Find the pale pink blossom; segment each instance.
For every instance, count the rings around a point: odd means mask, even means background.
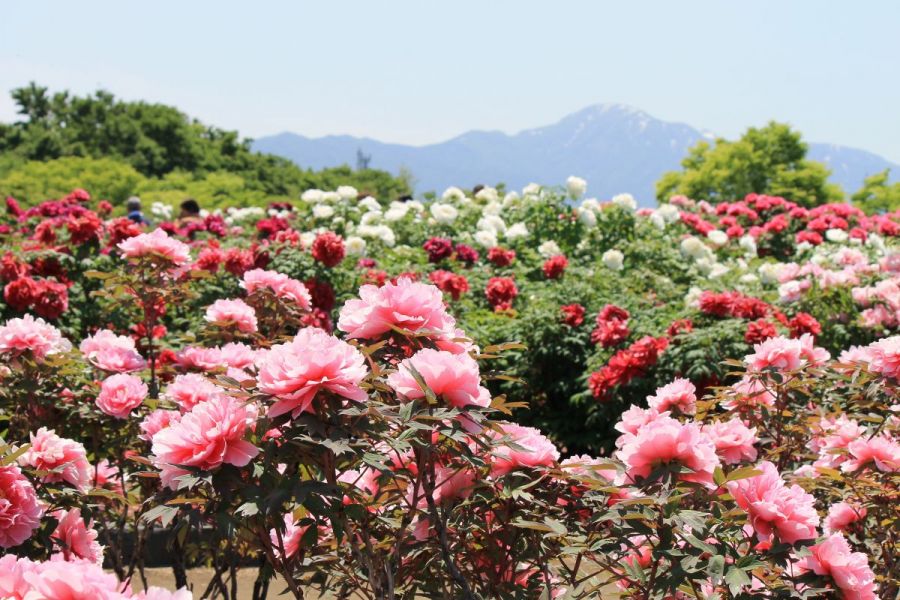
[[[657,467],[676,464],[691,470],[692,472],[679,474],[677,478],[712,486],[712,476],[715,469],[720,463],[715,447],[708,437],[703,434],[699,426],[693,423],[683,424],[667,415],[653,420],[640,427],[634,435],[627,438],[615,456],[626,465],[626,477],[629,482],[636,482],[649,476]]]
[[[537,429],[518,425],[513,423],[501,423],[500,427],[504,438],[509,438],[509,442],[501,441],[492,450],[492,460],[491,473],[495,476],[500,476],[520,468],[547,467],[552,466],[559,458],[559,452],[555,445]],[[511,447],[509,443],[513,444],[517,447]]]
[[[310,525],[298,525],[295,521],[292,513],[287,513],[284,518],[284,529],[281,533],[281,544],[279,540],[278,532],[274,529],[270,530],[270,540],[276,553],[282,560],[291,558],[299,551],[303,536],[308,529]],[[282,544],[284,549],[283,555],[281,550]]]
[[[770,541],[773,534],[781,541],[791,544],[801,540],[815,539],[820,519],[814,506],[815,499],[798,485],[787,486],[782,479],[775,465],[768,461],[762,461],[756,468],[762,472],[757,475],[729,482],[725,484],[738,506],[748,513],[749,522],[760,541]]]
[[[838,502],[831,506],[824,522],[824,530],[828,533],[834,533],[840,531],[844,531],[852,524],[866,517],[867,511],[865,507],[858,507],[845,502]]]
[[[848,443],[849,459],[840,466],[844,472],[853,472],[871,464],[881,472],[895,472],[900,471],[900,444],[887,433],[884,433],[874,437],[857,439]]]
[[[770,368],[780,371],[794,371],[806,366],[815,366],[829,359],[829,354],[826,350],[814,346],[814,338],[809,334],[804,334],[799,338],[792,339],[781,336],[770,338],[754,346],[754,353],[745,357],[744,361],[750,370],[759,371]]]
[[[601,459],[592,457],[588,455],[574,455],[565,459],[560,462],[560,469],[577,478],[585,478],[602,479],[608,481],[612,481],[616,473],[616,469],[609,459]]]
[[[100,566],[92,562],[83,560],[72,561],[53,560],[40,563],[34,563],[24,569],[24,580],[28,586],[24,600],[127,600],[133,596],[127,586],[120,583],[114,574],[105,572]]]
[[[43,510],[38,500],[34,489],[30,482],[16,465],[5,465],[0,467],[0,547],[9,548],[16,546],[27,540],[40,525],[40,520],[43,514]],[[0,583],[0,592],[3,588]]]
[[[842,363],[849,364],[858,363],[868,365],[872,359],[872,354],[870,348],[866,346],[851,346],[851,347],[841,352],[838,359]]]
[[[900,379],[900,335],[879,340],[868,346],[869,353],[871,358],[869,366],[869,370],[891,379]]]
[[[248,464],[258,453],[259,449],[245,439],[249,427],[256,419],[256,408],[225,394],[201,403],[182,416],[180,420],[157,432],[152,438],[153,463],[161,470],[160,478],[163,484],[177,490],[176,478],[188,472],[182,466],[194,467],[204,471],[210,471],[226,464],[242,467]]]
[[[0,329],[0,354],[16,357],[29,352],[33,358],[39,362],[51,355],[67,352],[71,349],[71,345],[62,335],[60,331],[40,318],[35,319],[32,315],[26,314],[21,318],[9,319]]]
[[[841,533],[832,533],[821,542],[811,547],[809,555],[800,559],[798,566],[803,570],[809,570],[821,576],[828,576],[840,592],[841,598],[845,600],[876,600],[875,576],[868,564],[866,554],[859,552],[853,552],[849,544]]]
[[[656,394],[647,398],[649,407],[659,412],[672,411],[676,411],[682,414],[687,415],[694,414],[696,407],[696,388],[688,379],[678,378],[668,384],[657,389]]]
[[[727,399],[721,402],[722,407],[728,410],[747,410],[754,411],[762,407],[770,408],[774,406],[776,399],[774,393],[767,389],[763,382],[749,377],[744,377],[732,386]]]
[[[229,367],[239,369],[247,369],[253,366],[257,352],[251,347],[245,344],[238,342],[231,342],[224,345],[219,348],[219,360]]]
[[[233,327],[243,333],[252,333],[257,331],[258,327],[256,314],[253,308],[240,299],[218,299],[206,309],[205,320],[220,327],[227,328]]]
[[[241,285],[249,295],[262,288],[271,289],[277,297],[289,300],[305,310],[309,310],[311,306],[311,297],[309,291],[303,283],[279,272],[260,269],[254,269],[244,273]]]
[[[212,371],[226,366],[223,360],[222,351],[218,348],[208,348],[193,346],[189,346],[184,348],[176,354],[176,363],[183,369],[189,370]]]
[[[67,511],[56,511],[53,515],[59,522],[51,537],[59,549],[58,553],[66,561],[81,559],[94,563],[100,566],[103,560],[103,547],[97,542],[98,532],[92,528],[91,523],[85,523],[80,512],[76,507]]]
[[[134,600],[193,600],[194,597],[191,591],[184,588],[174,591],[170,591],[161,587],[151,586],[146,590],[141,592],[134,596]]]
[[[190,250],[188,245],[169,236],[163,229],[157,229],[150,233],[143,233],[120,242],[117,246],[125,258],[136,259],[151,257],[163,259],[175,266],[185,265],[190,259]]]
[[[411,281],[407,278],[401,278],[395,283],[387,283],[383,286],[365,285],[359,289],[360,298],[347,301],[341,311],[337,327],[351,338],[373,339],[390,332],[395,328],[415,332],[431,332],[436,337],[442,339],[456,337],[455,320],[448,313],[444,304],[442,292],[435,286]]]
[[[182,411],[188,411],[201,402],[207,401],[217,396],[224,394],[224,390],[202,375],[194,373],[177,375],[165,390],[164,396],[177,404]]]
[[[134,340],[127,336],[119,336],[109,330],[100,330],[92,336],[84,339],[79,346],[80,351],[92,365],[102,370],[119,373],[126,373],[143,369],[147,365],[145,361],[137,351]]]
[[[127,419],[133,410],[142,404],[148,393],[148,386],[139,378],[128,374],[120,373],[109,377],[101,383],[101,389],[96,399],[96,405],[106,414],[121,419]]]
[[[425,397],[425,392],[417,381],[413,374],[413,370],[419,374],[428,388],[437,396],[443,398],[448,405],[458,407],[473,405],[485,407],[490,405],[491,399],[489,391],[480,384],[479,368],[477,362],[466,354],[454,354],[447,352],[429,349],[424,349],[400,363],[396,372],[390,374],[387,379],[387,384],[404,399],[413,400]]]
[[[747,461],[755,461],[757,457],[757,451],[754,445],[758,442],[755,428],[748,428],[737,416],[729,420],[710,423],[702,426],[702,431],[711,439],[722,462],[731,465]]]
[[[35,433],[30,433],[30,445],[28,449],[19,459],[19,465],[39,471],[46,471],[50,472],[40,478],[45,482],[65,482],[82,491],[86,491],[90,487],[91,474],[93,470],[86,457],[85,447],[80,443],[69,439],[59,437],[54,431],[42,427]]]
[[[646,424],[663,416],[669,416],[669,412],[661,413],[652,408],[644,409],[636,405],[632,405],[629,409],[624,412],[620,417],[620,421],[613,427],[622,434],[615,444],[620,447],[628,439],[635,434]]]
[[[139,426],[142,433],[138,436],[145,441],[151,442],[156,433],[165,428],[179,421],[181,417],[181,413],[175,410],[156,409],[147,415],[142,421]]]
[[[268,414],[272,418],[289,412],[294,418],[303,412],[314,412],[313,400],[321,390],[349,400],[362,401],[367,398],[366,392],[359,385],[368,373],[362,353],[351,345],[317,328],[306,328],[299,331],[291,342],[280,344],[258,354],[257,359],[259,390],[278,399],[269,409]]]

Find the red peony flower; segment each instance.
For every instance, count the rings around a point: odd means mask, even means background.
[[[345,256],[345,249],[343,239],[338,235],[330,231],[326,231],[318,235],[312,245],[312,255],[315,260],[321,263],[326,267],[331,268],[339,264]]]
[[[38,290],[38,286],[37,282],[29,277],[21,277],[7,284],[4,289],[4,302],[16,311],[27,311],[35,301]]]
[[[464,244],[457,244],[455,248],[456,258],[459,261],[464,263],[468,266],[470,266],[479,260],[479,253],[473,248]]]
[[[515,250],[506,250],[500,247],[491,247],[488,253],[488,260],[496,266],[501,268],[509,266],[514,262],[516,255]]]
[[[47,319],[57,319],[68,309],[68,290],[65,284],[50,280],[40,280],[38,285],[35,299],[33,309],[36,314]]]
[[[591,335],[591,341],[595,344],[600,344],[605,348],[613,347],[625,341],[630,333],[627,325],[630,314],[625,309],[612,305],[606,305],[598,314],[596,320],[596,326]]]
[[[469,291],[469,283],[465,276],[456,274],[445,270],[438,270],[433,272],[429,275],[429,279],[442,291],[451,295],[454,301],[459,300],[462,295]]]
[[[246,271],[255,267],[255,261],[253,253],[250,250],[233,247],[227,249],[224,254],[224,262],[226,271],[237,277],[242,277]]]
[[[303,282],[310,294],[312,305],[324,311],[331,311],[335,303],[335,293],[333,288],[327,281],[323,281],[316,279],[311,279]]]
[[[563,314],[563,322],[570,327],[575,328],[583,324],[584,319],[585,309],[582,305],[576,303],[573,304],[561,306],[560,309]]]
[[[505,277],[491,277],[486,287],[486,295],[489,303],[495,311],[498,311],[511,309],[513,301],[518,294],[518,290],[513,279]]]
[[[811,315],[804,312],[800,312],[795,315],[788,323],[791,333],[791,337],[798,338],[803,334],[808,333],[814,336],[819,335],[822,330],[821,326],[817,320]]]
[[[568,265],[568,259],[563,255],[556,255],[546,260],[543,265],[543,273],[547,279],[557,279],[563,275]]]
[[[81,215],[75,216],[70,215],[66,223],[66,226],[70,236],[70,242],[75,245],[83,244],[93,240],[99,239],[102,231],[102,221],[95,213],[88,211]]]
[[[429,262],[433,263],[437,263],[444,259],[449,258],[453,253],[453,248],[452,241],[446,238],[432,237],[423,244],[423,248],[428,255]]]
[[[758,319],[749,323],[746,330],[744,338],[747,343],[753,345],[764,341],[778,335],[778,331],[774,324],[764,319]]]

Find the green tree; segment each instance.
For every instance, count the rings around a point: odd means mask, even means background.
[[[31,204],[48,199],[60,198],[76,188],[84,188],[96,197],[118,203],[123,201],[141,185],[145,178],[129,164],[109,158],[96,159],[79,157],[66,157],[43,162],[39,161],[27,161],[0,176],[0,195],[10,195]]]
[[[862,188],[852,195],[851,199],[854,204],[868,213],[891,212],[900,208],[900,182],[888,183],[890,170],[886,169],[881,172],[870,176],[865,179]]]
[[[739,199],[751,192],[782,196],[807,207],[842,199],[843,193],[839,187],[827,181],[830,172],[823,164],[806,159],[807,147],[798,132],[792,131],[788,125],[770,122],[766,127],[748,129],[738,141],[729,141],[718,137],[713,145],[705,140],[690,148],[688,155],[682,162],[683,170],[667,172],[657,183],[657,197],[661,202],[678,193],[697,200],[724,201]]]

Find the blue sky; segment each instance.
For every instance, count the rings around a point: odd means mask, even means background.
[[[171,1],[61,2],[32,0],[4,3],[0,37],[0,121],[16,118],[7,91],[30,80],[83,93],[102,87],[122,97],[171,103],[204,121],[254,137],[286,130],[315,136],[342,132],[413,144],[436,142],[473,128],[512,131],[551,123],[592,103],[616,102],[634,105],[662,119],[685,122],[730,137],[772,118],[789,122],[811,140],[861,147],[900,163],[900,35],[900,2],[778,1],[619,2],[498,0],[435,2],[424,0],[287,2]]]

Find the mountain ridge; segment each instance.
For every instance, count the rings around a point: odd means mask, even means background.
[[[533,181],[548,184],[562,183],[570,174],[584,177],[589,182],[588,195],[606,199],[620,192],[633,193],[643,207],[654,204],[654,184],[664,172],[678,168],[688,149],[701,139],[715,139],[713,134],[684,123],[663,121],[638,108],[618,103],[603,103],[589,106],[563,117],[553,124],[525,129],[512,134],[496,130],[470,130],[441,142],[416,146],[342,134],[313,138],[290,132],[283,132],[254,140],[252,149],[286,157],[303,167],[317,169],[355,163],[357,149],[373,157],[369,166],[397,173],[402,167],[412,172],[417,192],[440,191],[452,185],[471,187],[475,185],[505,183],[509,189],[518,189]],[[888,168],[900,173],[900,166],[872,152],[836,144],[809,143],[808,157],[825,163],[832,171],[831,181],[841,185],[848,195],[859,188],[864,177]]]

